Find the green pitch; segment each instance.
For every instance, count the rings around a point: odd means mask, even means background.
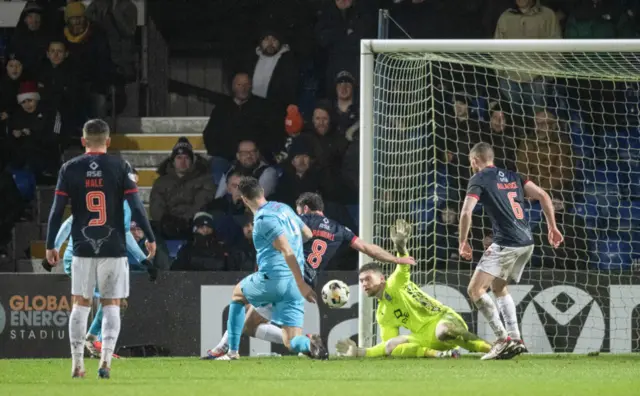
[[[490,395],[541,395],[545,396],[560,395],[636,395],[640,386],[640,355],[604,355],[591,357],[562,355],[564,356],[525,356],[509,361],[482,362],[473,356],[457,360],[390,360],[349,360],[315,361],[298,357],[249,359],[232,362],[203,361],[185,358],[143,359],[123,359],[115,361],[111,380],[101,382],[96,378],[97,360],[87,361],[87,378],[73,381],[70,376],[70,360],[0,360],[0,395],[13,396],[87,396],[110,395],[115,396],[248,395],[320,395],[324,396],[379,395]]]

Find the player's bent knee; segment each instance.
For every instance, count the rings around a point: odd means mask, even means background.
[[[246,304],[248,304],[248,302],[244,296],[240,284],[238,283],[235,287],[233,291],[232,297],[232,301],[239,302]]]
[[[395,337],[389,340],[385,343],[385,353],[387,356],[391,356],[392,352],[400,345],[408,342],[407,338],[403,336],[398,336],[400,337]]]

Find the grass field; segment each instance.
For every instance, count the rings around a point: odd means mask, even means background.
[[[488,395],[492,396],[535,395],[549,396],[554,395],[640,395],[640,355],[603,355],[594,357],[562,355],[558,356],[523,356],[511,361],[480,362],[474,356],[455,360],[390,360],[349,360],[315,361],[304,358],[248,358],[233,362],[202,361],[188,358],[122,359],[114,362],[111,380],[103,381],[96,378],[97,360],[87,361],[87,378],[80,380],[70,379],[70,360],[0,360],[0,396],[63,396],[134,395],[151,396],[174,395],[312,395],[335,396],[368,395]]]

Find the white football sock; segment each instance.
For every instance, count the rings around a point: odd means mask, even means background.
[[[215,348],[213,349],[224,349],[228,348],[228,331],[225,331],[225,332],[222,337],[222,338]]]
[[[87,331],[87,326],[90,308],[88,307],[77,305],[73,305],[72,311],[69,317],[69,335],[72,360],[72,370],[79,368],[82,372],[84,369],[84,347],[85,335]]]
[[[501,297],[497,297],[496,302],[505,324],[506,329],[509,335],[513,339],[521,340],[520,332],[518,326],[515,303],[514,302],[511,295],[507,294],[506,296]]]
[[[256,328],[255,337],[256,338],[264,340],[270,342],[270,343],[283,344],[283,336],[282,329],[270,323],[262,323]]]
[[[103,307],[102,340],[102,345],[100,367],[110,367],[112,358],[120,331],[121,326],[120,309],[120,305],[108,305]]]
[[[503,339],[507,337],[507,332],[499,317],[499,313],[494,303],[491,299],[488,294],[484,293],[481,297],[475,304],[478,309],[483,315],[489,323],[490,326],[498,339]]]

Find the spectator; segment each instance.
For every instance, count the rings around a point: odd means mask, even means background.
[[[336,133],[332,118],[331,103],[327,101],[318,101],[315,107],[310,128],[302,132],[299,136],[294,139],[292,145],[297,140],[305,140],[305,146],[314,151],[312,155],[318,167],[322,169],[327,169],[332,176],[338,175],[344,152],[345,152],[348,142],[344,136],[340,136]]]
[[[220,167],[224,166],[220,160],[230,162],[234,160],[236,150],[239,142],[243,140],[250,140],[254,142],[260,147],[265,158],[270,161],[274,153],[278,152],[284,136],[282,129],[282,120],[284,116],[284,109],[280,112],[273,110],[268,101],[251,95],[251,80],[248,74],[243,72],[239,72],[234,75],[231,88],[234,96],[221,100],[213,109],[208,122],[203,132],[204,141],[208,154],[216,158]]]
[[[314,161],[312,148],[307,146],[307,141],[303,140],[296,140],[292,145],[289,152],[289,160],[284,167],[283,173],[278,183],[274,199],[282,202],[294,207],[297,199],[302,193],[309,192],[319,193],[324,196],[333,196],[329,191],[335,181],[330,179],[326,168],[322,168],[317,166]]]
[[[12,154],[12,164],[18,168],[29,166],[40,182],[45,178],[50,178],[56,174],[60,158],[60,153],[58,147],[58,139],[60,131],[60,118],[58,113],[50,110],[40,103],[40,96],[35,82],[22,82],[16,100],[21,105],[9,122],[9,144]]]
[[[240,180],[243,174],[238,172],[227,173],[225,187],[226,185],[226,193],[220,197],[218,197],[205,206],[204,210],[210,213],[215,217],[219,215],[243,215],[246,211],[246,209],[240,195],[238,188]]]
[[[13,37],[9,46],[9,52],[16,54],[17,58],[21,60],[25,70],[25,74],[32,79],[44,57],[48,43],[48,33],[43,27],[42,19],[43,9],[34,1],[28,1],[21,15],[21,19],[16,28]]]
[[[90,107],[87,112],[93,117],[103,118],[108,114],[107,103],[107,95],[113,80],[114,68],[111,58],[108,40],[103,31],[96,25],[87,20],[85,16],[85,5],[80,2],[72,2],[65,7],[65,23],[64,33],[66,40],[66,45],[70,55],[69,59],[73,61],[75,73],[79,73],[76,77],[83,85],[90,98]]]
[[[176,258],[171,267],[171,270],[178,271],[225,271],[230,270],[229,256],[229,252],[226,246],[216,238],[213,227],[213,219],[210,214],[203,212],[198,212],[193,219],[193,230],[191,240],[181,247]]]
[[[518,172],[532,179],[536,184],[549,193],[553,197],[564,201],[571,202],[573,198],[569,196],[570,185],[574,181],[571,146],[560,129],[560,124],[552,113],[544,109],[539,109],[535,114],[535,128],[534,135],[522,140],[518,149],[517,158],[517,166]]]
[[[99,27],[106,35],[110,50],[110,56],[114,66],[114,73],[113,80],[116,90],[116,98],[114,104],[117,108],[116,113],[120,113],[126,105],[127,97],[124,90],[125,85],[136,81],[137,49],[135,43],[135,36],[138,18],[138,8],[131,0],[94,0],[86,9],[85,16]]]
[[[256,251],[253,245],[253,216],[250,212],[239,219],[239,224],[242,228],[243,238],[232,246],[230,255],[232,268],[229,269],[232,271],[239,271],[252,272],[257,270]]]
[[[47,55],[48,61],[43,63],[38,74],[38,85],[42,98],[43,103],[49,108],[60,113],[62,121],[62,131],[65,136],[73,134],[78,138],[84,120],[81,112],[80,105],[83,101],[72,66],[67,60],[68,56],[65,40],[61,39],[52,39],[49,44]]]
[[[8,253],[8,246],[12,240],[12,232],[16,222],[19,220],[24,208],[22,197],[14,181],[13,175],[6,170],[0,170],[0,194],[2,197],[2,205],[0,205],[0,258],[5,258]]]
[[[600,0],[579,0],[578,4],[574,7],[568,18],[565,30],[565,38],[570,39],[611,39],[617,37],[617,26],[620,19],[620,9],[610,2],[606,3]]]
[[[494,35],[495,39],[561,39],[562,35],[560,24],[554,12],[545,6],[540,5],[539,0],[515,0],[515,6],[503,12],[498,21]],[[544,106],[545,85],[546,81],[542,76],[519,71],[505,71],[498,74],[499,85],[506,102],[512,103],[513,111],[521,114],[530,113],[533,105]]]
[[[336,77],[335,84],[336,82],[336,101],[334,107],[334,111],[336,118],[336,124],[337,130],[340,135],[345,136],[350,128],[355,128],[356,130],[359,126],[359,110],[358,105],[354,99],[354,88],[356,84],[352,74],[347,71],[341,71]]]
[[[327,53],[327,76],[326,80],[327,92],[331,92],[335,89],[333,80],[339,71],[346,70],[352,73],[357,79],[359,75],[359,62],[360,40],[374,36],[375,21],[372,14],[365,9],[368,5],[363,1],[357,2],[353,0],[335,0],[327,5],[319,12],[316,28],[316,36],[318,43]]]
[[[15,54],[10,54],[6,66],[6,75],[4,75],[0,81],[0,127],[2,131],[4,131],[8,122],[19,106],[16,100],[17,95],[19,91],[20,82],[23,74],[23,66],[21,61],[17,58]],[[5,146],[3,143],[3,149]]]
[[[260,45],[255,49],[255,53],[248,64],[249,70],[253,70],[252,87],[252,95],[270,100],[282,111],[290,104],[296,103],[297,99],[299,73],[297,63],[289,46],[277,32],[270,30],[263,33],[260,39]]]
[[[212,199],[215,189],[209,173],[207,161],[201,156],[194,153],[191,145],[187,138],[181,137],[174,147],[171,156],[160,164],[157,171],[160,176],[153,184],[150,199],[150,214],[160,231],[160,235],[167,239],[186,239],[191,235],[190,222],[194,215]]]
[[[236,161],[233,162],[228,172],[224,175],[220,181],[215,197],[219,198],[223,196],[227,193],[226,179],[226,175],[234,173],[238,173],[244,176],[251,176],[259,180],[260,185],[264,190],[265,198],[275,191],[278,176],[275,168],[271,167],[261,158],[261,154],[258,148],[254,142],[250,140],[244,140],[239,143],[236,155]]]
[[[356,205],[359,201],[359,161],[360,151],[358,122],[346,131],[345,138],[348,144],[343,156],[340,172],[342,185],[342,193],[341,191],[342,202],[348,205]]]
[[[144,232],[138,225],[135,221],[131,221],[130,226],[130,230],[133,236],[141,250],[146,254],[148,254],[146,247],[147,238]]]
[[[485,127],[482,136],[482,140],[492,145],[495,155],[495,166],[505,169],[516,171],[516,161],[517,139],[523,132],[515,127],[512,117],[504,112],[499,102],[492,102],[489,108],[490,122]]]

